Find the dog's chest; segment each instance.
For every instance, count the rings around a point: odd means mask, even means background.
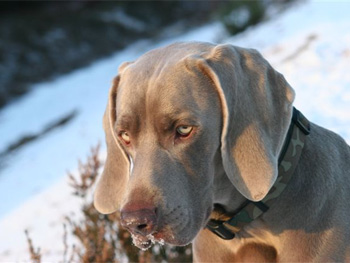
[[[229,240],[229,241],[218,238],[207,230],[203,230],[197,237],[193,243],[194,257],[194,262],[277,262],[277,252],[276,248],[270,245],[265,244],[254,239],[254,238],[242,240],[237,239]]]

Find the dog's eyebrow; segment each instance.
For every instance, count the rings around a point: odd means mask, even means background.
[[[180,114],[176,113],[172,113],[170,114],[166,114],[159,118],[159,123],[163,130],[172,130],[174,129],[176,125],[191,125],[195,126],[199,125],[199,123],[195,117],[191,114],[185,113]]]
[[[116,122],[115,125],[115,129],[118,130],[124,129],[127,130],[132,130],[136,128],[138,123],[138,119],[137,116],[125,115],[123,115],[118,117]]]

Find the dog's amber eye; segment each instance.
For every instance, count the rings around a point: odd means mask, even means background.
[[[121,131],[119,135],[122,140],[123,140],[125,144],[130,144],[130,138],[129,134],[125,131]]]
[[[192,132],[193,128],[192,126],[179,126],[176,130],[179,135],[185,137],[187,136]]]

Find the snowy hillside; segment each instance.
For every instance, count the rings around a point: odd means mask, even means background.
[[[77,208],[77,203],[66,183],[66,170],[75,171],[78,158],[84,158],[91,147],[101,141],[104,152],[104,137],[101,121],[106,102],[110,81],[116,73],[119,64],[124,61],[133,59],[148,50],[176,41],[184,41],[191,40],[229,43],[240,46],[258,49],[273,66],[284,75],[297,94],[295,104],[311,121],[339,133],[350,143],[350,75],[348,71],[350,67],[350,20],[348,16],[350,9],[350,3],[342,2],[301,2],[283,13],[275,14],[274,18],[232,38],[226,39],[223,26],[219,23],[210,24],[177,38],[159,42],[141,41],[105,60],[98,62],[91,66],[58,79],[53,82],[41,84],[35,91],[0,112],[0,154],[21,137],[35,134],[40,136],[35,140],[12,152],[1,165],[0,176],[0,254],[0,262],[28,260],[27,246],[23,230],[29,228],[36,245],[42,247],[44,261],[62,261],[62,224],[64,216]],[[51,130],[46,128],[67,117],[67,123]]]

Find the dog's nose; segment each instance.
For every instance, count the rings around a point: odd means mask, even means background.
[[[146,236],[155,232],[157,224],[157,216],[155,207],[145,207],[137,209],[133,209],[129,206],[125,206],[121,211],[121,223],[124,228],[128,229],[131,233]]]

